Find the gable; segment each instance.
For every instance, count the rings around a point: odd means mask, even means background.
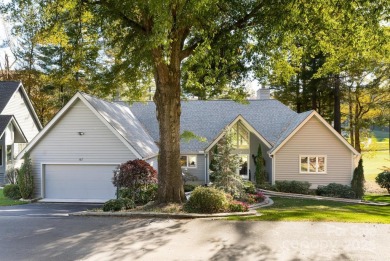
[[[44,134],[29,152],[37,157],[42,157],[46,161],[57,160],[73,162],[76,161],[101,162],[103,158],[107,162],[112,161],[117,161],[123,158],[123,155],[128,155],[128,159],[136,157],[125,145],[82,101],[78,99],[72,104],[50,128]]]

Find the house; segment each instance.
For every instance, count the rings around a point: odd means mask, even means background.
[[[43,128],[36,114],[29,98],[21,82],[13,81],[0,81],[0,184],[3,184],[7,182],[6,177],[7,169],[8,171],[14,167],[14,159],[19,153],[39,132]]]
[[[35,177],[35,184],[36,196],[42,197],[47,201],[55,201],[70,202],[74,201],[93,202],[103,202],[116,196],[116,189],[112,183],[113,172],[120,163],[137,158],[146,160],[157,169],[157,162],[158,148],[150,136],[132,112],[128,106],[104,101],[83,93],[77,93],[55,116],[26,148],[30,154],[33,165],[33,170]]]
[[[355,166],[354,160],[360,154],[315,111],[296,113],[278,101],[269,98],[268,90],[263,90],[260,99],[250,100],[245,105],[228,100],[203,101],[199,100],[182,101],[181,132],[190,131],[198,136],[205,138],[206,142],[195,139],[181,142],[181,161],[183,172],[187,172],[197,177],[199,185],[209,183],[209,168],[215,146],[229,129],[234,133],[233,143],[235,147],[233,153],[238,154],[240,161],[240,167],[237,172],[245,179],[254,180],[255,165],[253,158],[257,154],[258,146],[262,147],[269,182],[273,184],[277,180],[293,180],[308,181],[315,187],[331,183],[350,184]],[[148,161],[156,167],[158,151],[159,132],[155,104],[151,102],[127,104],[123,102],[113,103],[102,100],[83,93],[77,93],[71,100],[37,136],[24,151],[29,151],[34,165],[37,194],[49,201],[102,201],[115,197],[115,190],[111,182],[113,171],[118,164],[131,159],[140,158]]]

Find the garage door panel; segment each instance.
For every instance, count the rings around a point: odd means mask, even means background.
[[[44,197],[48,199],[91,199],[108,200],[116,197],[115,195],[116,189],[112,183],[113,171],[116,167],[116,165],[83,165],[49,164],[45,166],[45,170],[44,174],[45,186]]]

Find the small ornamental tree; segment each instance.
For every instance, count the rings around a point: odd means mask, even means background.
[[[131,160],[121,164],[114,172],[113,183],[118,189],[127,189],[129,193],[126,193],[126,196],[130,198],[137,203],[146,203],[145,201],[153,200],[156,190],[155,190],[157,182],[157,172],[150,164],[145,161],[140,159]],[[149,196],[145,197],[146,193]]]
[[[362,198],[364,195],[365,188],[364,187],[365,180],[364,175],[363,165],[362,164],[363,160],[361,159],[360,158],[358,165],[355,169],[353,174],[353,178],[351,182],[351,187],[354,192],[355,192],[356,198]]]
[[[390,169],[387,169],[382,172],[378,174],[378,175],[375,179],[376,183],[382,188],[385,188],[388,192],[390,195]]]
[[[17,184],[19,187],[21,196],[25,199],[29,199],[33,197],[34,189],[34,181],[32,171],[32,164],[30,156],[27,152],[23,157],[24,161],[18,173],[17,180]]]
[[[254,158],[255,166],[256,164],[255,177],[256,185],[259,186],[265,183],[266,181],[266,177],[265,162],[262,155],[262,151],[261,144],[259,144],[258,149],[257,155]]]
[[[235,198],[239,198],[243,192],[244,187],[244,183],[242,177],[236,173],[239,163],[237,155],[232,154],[233,146],[231,137],[228,132],[220,141],[217,145],[218,147],[217,153],[213,155],[215,160],[214,169],[215,169],[212,174],[213,186],[226,192],[233,196]]]

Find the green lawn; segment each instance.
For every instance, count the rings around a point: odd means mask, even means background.
[[[25,202],[17,200],[11,200],[5,197],[4,197],[3,193],[3,189],[0,189],[0,206],[6,206],[19,205],[28,203],[26,202]]]
[[[389,150],[385,150],[387,151],[377,151],[372,155],[365,153],[363,153],[363,160],[364,174],[367,181],[374,181],[375,183],[375,177],[381,172],[384,167],[390,167]]]
[[[366,195],[364,196],[364,200],[376,202],[383,202],[390,203],[390,195],[379,195],[373,194],[371,195]]]
[[[303,199],[272,197],[274,201],[274,205],[265,208],[261,208],[257,210],[262,216],[248,217],[232,217],[228,219],[235,220],[268,221],[313,221],[336,222],[350,222],[373,223],[390,223],[390,206],[373,206],[357,204],[350,204],[338,202],[310,199]],[[387,197],[386,200],[390,200]]]

